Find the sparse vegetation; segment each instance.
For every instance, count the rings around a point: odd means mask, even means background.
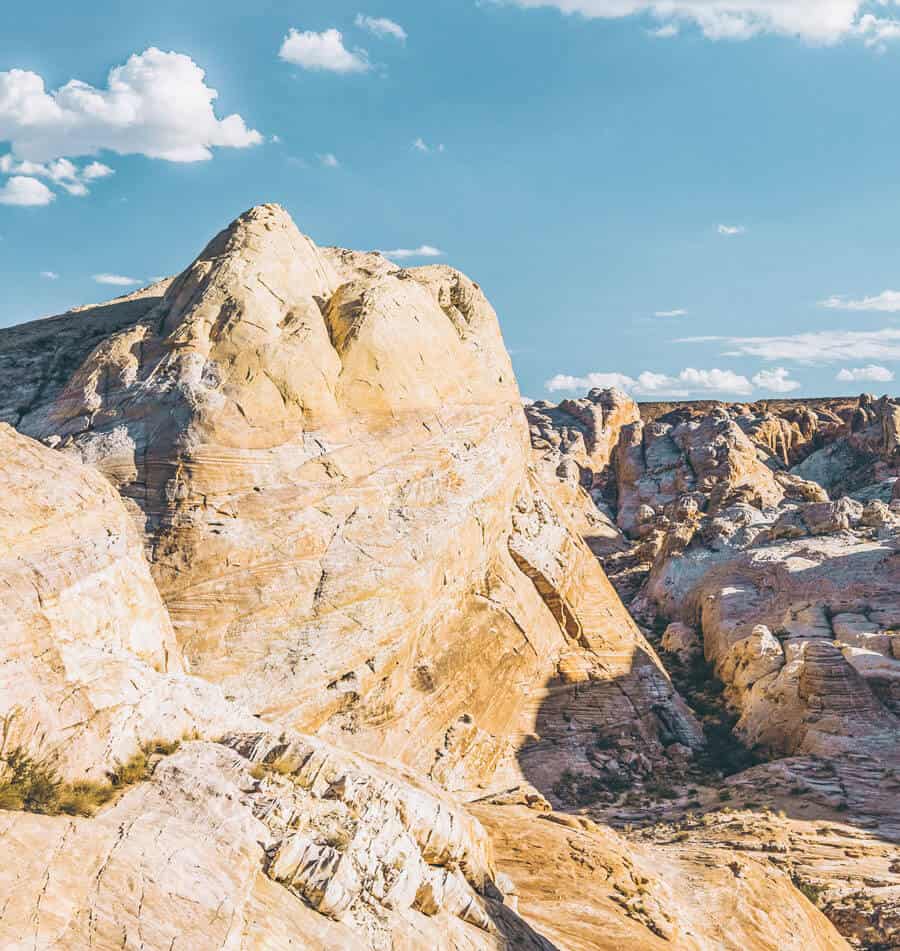
[[[795,887],[813,904],[818,906],[821,900],[824,890],[823,888],[800,878],[794,874],[792,881]]]
[[[152,757],[172,755],[180,747],[181,741],[154,740],[144,744],[131,758],[107,774],[107,782],[84,780],[68,782],[61,778],[56,765],[51,758],[35,756],[20,744],[7,748],[10,723],[8,719],[4,724],[0,752],[0,810],[28,812],[47,815],[93,816],[100,807],[108,802],[124,789],[147,779],[152,771]]]

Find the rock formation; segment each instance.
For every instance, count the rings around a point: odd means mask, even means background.
[[[896,418],[900,411],[891,400],[862,397],[854,410],[789,406],[780,414],[748,406],[682,407],[623,427],[605,476],[616,483],[600,516],[613,515],[621,531],[617,542],[595,550],[638,619],[663,635],[659,644],[679,687],[698,697],[707,727],[716,737],[726,723],[731,737],[773,764],[756,768],[781,795],[802,795],[809,761],[801,758],[789,783],[774,765],[790,757],[817,757],[827,762],[835,780],[824,804],[879,828],[884,842],[895,842],[900,818],[895,799],[881,784],[900,766],[900,665],[896,646],[900,512],[891,501],[898,473]],[[862,943],[899,940],[900,864],[879,885],[851,894],[831,877],[818,878],[834,921],[854,927],[846,932]],[[722,697],[712,699],[697,683],[721,680]],[[544,458],[546,438],[536,442],[535,456]],[[540,415],[553,418],[558,414],[544,406]]]
[[[586,399],[523,407],[494,312],[475,283],[447,266],[402,269],[378,254],[316,247],[277,205],[253,208],[218,235],[182,274],[120,300],[0,332],[0,493],[0,838],[21,860],[0,870],[0,947],[577,949],[584,948],[836,948],[896,932],[896,916],[869,914],[857,894],[826,879],[828,921],[797,883],[822,871],[809,838],[796,829],[797,863],[783,866],[749,854],[729,859],[726,824],[679,817],[742,795],[744,771],[718,769],[714,758],[754,744],[774,761],[755,765],[758,788],[815,787],[816,756],[838,765],[811,807],[851,809],[889,839],[896,816],[882,794],[897,730],[894,540],[900,520],[890,504],[898,430],[891,401],[864,401],[854,413],[736,408],[644,414],[624,393],[594,390]],[[828,451],[857,461],[839,481],[858,497],[836,499],[813,474]],[[863,863],[876,888],[894,889],[897,872],[871,851]],[[725,693],[701,704],[686,678],[716,674]]]

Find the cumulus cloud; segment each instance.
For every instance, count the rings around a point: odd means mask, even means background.
[[[854,368],[845,368],[839,371],[835,379],[842,382],[890,382],[894,380],[894,373],[886,367],[872,364],[867,366]]]
[[[693,23],[710,39],[745,40],[763,33],[797,37],[811,43],[832,44],[851,37],[858,37],[871,46],[882,44],[900,34],[900,22],[891,18],[881,18],[867,11],[874,7],[884,10],[890,0],[509,0],[521,7],[554,7],[567,14],[579,14],[585,17],[614,19],[643,14],[655,17],[665,27]]]
[[[0,173],[45,178],[63,189],[70,194],[81,198],[89,193],[88,184],[113,174],[113,170],[104,164],[94,161],[80,168],[67,159],[63,158],[47,163],[39,163],[27,160],[18,161],[10,154],[0,155]]]
[[[342,33],[334,28],[318,33],[311,31],[299,31],[292,28],[284,39],[278,55],[283,60],[308,70],[333,72],[341,74],[361,73],[368,71],[371,67],[367,52],[362,49],[349,50],[345,47]]]
[[[35,178],[18,175],[10,178],[4,185],[0,186],[0,204],[15,206],[45,206],[51,203],[56,196],[46,185]]]
[[[801,383],[795,380],[790,379],[790,373],[786,368],[781,367],[768,370],[762,370],[752,377],[752,383],[757,387],[770,392],[781,393],[789,393],[801,388]]]
[[[859,299],[851,299],[841,296],[833,296],[821,302],[822,306],[831,309],[836,309],[852,311],[869,311],[896,312],[900,311],[900,291],[886,290],[880,294]]]
[[[654,316],[658,318],[674,318],[688,315],[687,309],[672,309],[674,310],[662,311],[658,311],[654,313]]]
[[[739,396],[751,395],[754,387],[747,378],[732,371],[719,369],[701,370],[687,367],[674,376],[645,371],[635,378],[619,373],[591,373],[581,377],[559,374],[546,382],[545,387],[550,392],[566,391],[581,392],[596,388],[618,388],[639,396],[666,396],[684,398],[694,395],[708,395],[723,394]]]
[[[719,234],[725,236],[730,237],[744,234],[746,230],[744,226],[736,225],[738,226],[719,224],[717,230]]]
[[[749,356],[761,358],[767,361],[787,361],[809,365],[845,362],[852,359],[867,360],[900,360],[900,329],[887,328],[876,331],[820,331],[781,336],[755,337],[736,337],[714,336],[679,338],[676,343],[720,343],[729,348],[722,352],[724,356]]]
[[[379,252],[388,258],[405,259],[419,257],[440,257],[444,255],[444,252],[434,246],[423,244],[416,248],[401,248]]]
[[[355,20],[356,26],[367,31],[380,38],[392,37],[402,42],[407,40],[408,34],[401,25],[390,19],[382,17],[374,17],[358,14]]]
[[[40,74],[18,69],[0,73],[0,141],[10,141],[15,159],[43,163],[66,157],[89,156],[106,149],[122,155],[135,154],[176,162],[193,162],[211,159],[213,147],[245,148],[262,142],[260,133],[247,127],[241,115],[234,114],[218,119],[212,106],[218,94],[205,83],[205,72],[186,55],[150,48],[109,71],[106,88],[96,88],[75,78],[56,90],[48,91]],[[108,167],[97,163],[89,167],[94,178],[109,174]]]
[[[119,286],[123,287],[139,285],[142,281],[126,276],[108,273],[101,273],[93,276],[93,280],[97,283],[105,285]]]

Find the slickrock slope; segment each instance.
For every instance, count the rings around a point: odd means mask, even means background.
[[[629,728],[654,743],[656,707],[687,742],[699,736],[653,655],[578,536],[569,531],[529,470],[528,436],[519,394],[494,314],[477,285],[445,266],[401,270],[377,255],[318,249],[277,206],[259,206],[216,237],[148,313],[99,342],[61,389],[50,387],[21,420],[19,428],[100,469],[134,508],[145,536],[152,569],[189,668],[262,717],[402,759],[454,789],[487,782],[497,769],[518,770],[513,750],[535,732],[536,712],[559,683],[617,682],[614,698],[624,690],[642,718]],[[604,729],[603,699],[590,723]],[[7,359],[15,362],[15,341],[7,340]],[[567,731],[561,718],[544,732]]]
[[[0,424],[0,842],[8,860],[0,871],[0,947],[7,948],[390,948],[534,948],[550,947],[503,904],[489,841],[480,826],[434,785],[337,751],[309,737],[275,733],[223,697],[218,687],[186,675],[167,613],[151,578],[135,527],[116,491],[98,473]],[[140,747],[149,744],[173,755],[152,757],[130,780],[117,779]],[[96,818],[78,817],[101,807]]]

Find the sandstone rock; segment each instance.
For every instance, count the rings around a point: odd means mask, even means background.
[[[668,625],[663,635],[662,642],[662,649],[668,653],[676,654],[683,663],[688,664],[696,657],[701,656],[703,652],[703,644],[695,629],[678,621]]]
[[[753,684],[767,676],[778,672],[785,664],[784,649],[766,625],[756,625],[749,636],[733,644],[721,665],[722,678],[730,685],[739,690],[750,688]]]
[[[19,422],[24,430],[103,471],[132,507],[150,552],[151,567],[190,672],[213,682],[254,713],[359,749],[378,748],[456,786],[477,786],[503,764],[515,770],[509,737],[533,728],[534,710],[522,699],[545,688],[563,651],[600,642],[623,658],[603,675],[639,697],[656,676],[653,703],[671,688],[649,652],[651,669],[631,675],[629,658],[645,644],[607,584],[578,610],[578,585],[601,573],[582,543],[556,516],[542,515],[548,548],[521,554],[517,524],[554,507],[528,471],[527,429],[518,392],[494,313],[476,284],[444,266],[403,270],[377,256],[318,249],[278,206],[262,206],[241,217],[214,240],[145,315],[130,312],[123,329],[101,338],[61,387],[50,387]],[[594,452],[636,411],[631,402],[613,393],[593,397]],[[454,728],[466,712],[474,716],[474,733]]]
[[[185,675],[171,623],[148,570],[139,537],[116,491],[94,471],[0,424],[0,613],[0,712],[8,750],[21,744],[35,756],[53,761],[64,776],[102,779],[105,770],[127,760],[142,742],[158,739],[174,740],[189,732],[229,729],[252,723],[252,718],[231,708],[212,685]]]

